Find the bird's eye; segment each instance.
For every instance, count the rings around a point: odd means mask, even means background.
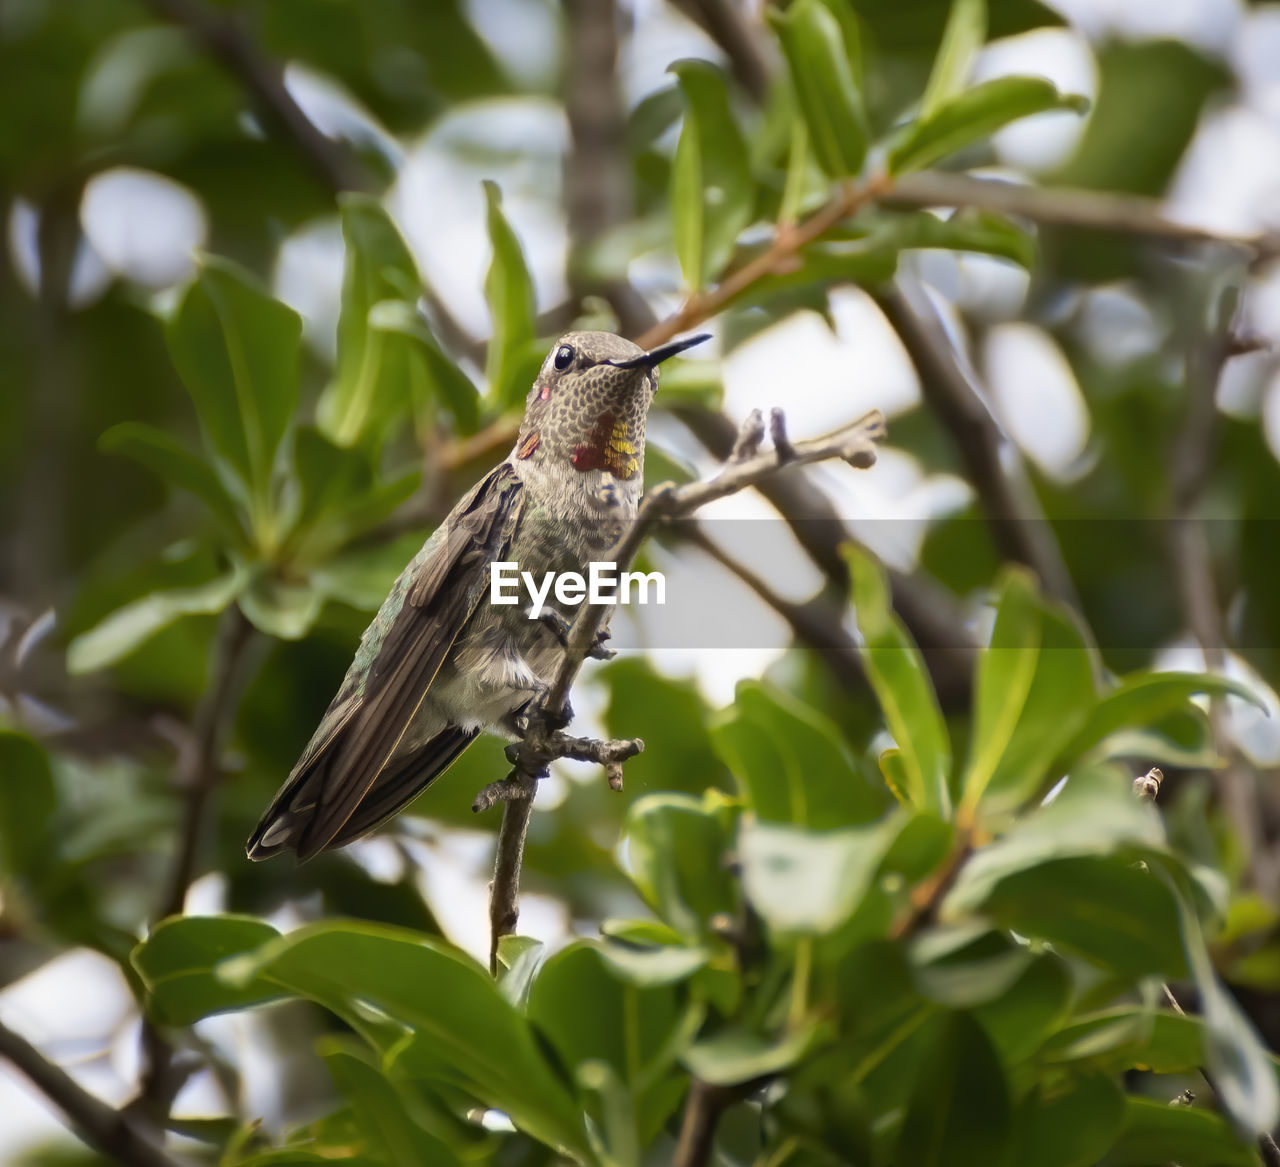
[[[568,345],[561,345],[556,352],[553,361],[554,368],[558,371],[563,371],[567,369],[573,361],[576,355],[574,349]]]

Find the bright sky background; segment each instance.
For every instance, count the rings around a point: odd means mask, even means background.
[[[459,108],[418,142],[398,147],[328,79],[293,67],[287,77],[294,94],[322,128],[372,139],[403,164],[389,201],[430,283],[477,336],[490,331],[481,286],[489,258],[479,181],[496,177],[532,268],[540,307],[563,299],[566,232],[559,194],[567,129],[562,111],[550,101],[509,99]],[[1009,72],[1044,74],[1067,90],[1092,96],[1097,81],[1092,45],[1105,37],[1181,37],[1231,65],[1239,81],[1236,96],[1210,108],[1173,184],[1167,211],[1182,220],[1234,233],[1280,227],[1280,5],[1247,8],[1237,0],[1052,0],[1074,27],[1040,31],[990,46],[977,66],[982,78]],[[801,313],[751,339],[724,361],[726,408],[734,418],[785,402],[792,436],[819,434],[876,406],[892,416],[916,404],[920,387],[896,339],[866,295],[850,289],[833,297],[834,333],[814,314]],[[996,259],[929,254],[916,265],[947,317],[958,323],[956,309],[978,311],[995,326],[971,359],[985,377],[995,411],[1024,455],[1049,474],[1068,479],[1088,461],[1089,408],[1053,338],[1019,319],[1027,286],[1025,272]],[[137,1024],[130,995],[116,968],[95,953],[71,952],[0,993],[0,1015],[110,1103],[128,1098],[137,1066]],[[99,175],[86,188],[80,216],[88,240],[75,265],[73,300],[91,303],[117,275],[133,279],[170,304],[210,226],[200,202],[189,190],[157,174],[119,168]],[[820,479],[859,532],[890,562],[910,566],[928,520],[965,505],[968,487],[890,446],[872,472],[823,468]],[[331,353],[343,258],[336,218],[309,224],[283,243],[274,275],[275,291],[304,314],[311,343]],[[484,899],[491,834],[460,832],[432,847],[423,882],[448,934],[473,953],[484,951]],[[624,88],[632,103],[668,82],[667,64],[683,56],[719,57],[705,35],[658,0],[632,0],[637,32],[622,62]],[[537,80],[557,49],[553,10],[547,0],[468,0],[481,32],[513,72]],[[1140,302],[1120,286],[1094,292],[1079,308],[1080,333],[1101,360],[1126,360],[1164,341]],[[1008,127],[995,140],[1000,164],[1032,173],[1050,168],[1070,153],[1084,122],[1071,115],[1049,114]],[[758,674],[778,653],[768,649],[659,654],[660,668],[696,675],[714,702],[728,701],[739,677]],[[26,1084],[0,1065],[0,1162],[60,1128]],[[204,1036],[235,1051],[270,1122],[276,1100],[271,1063],[248,1014],[205,1022]],[[1280,377],[1266,383],[1241,366],[1222,384],[1221,405],[1235,415],[1262,416],[1270,447],[1280,456]],[[801,597],[817,580],[803,556],[772,547],[736,550],[785,593]],[[6,224],[11,256],[29,288],[38,282],[34,211],[19,201]],[[1280,344],[1280,264],[1262,273],[1247,306],[1253,328]],[[681,282],[673,260],[665,257],[636,261],[632,275],[666,307],[678,303]],[[529,895],[522,899],[523,927],[552,942],[568,936],[570,923],[556,904]],[[199,1076],[179,1098],[176,1114],[216,1113],[217,1095]],[[771,513],[758,497],[747,493],[708,509],[707,517],[760,517]],[[222,903],[216,876],[193,887],[188,910],[217,911]],[[1254,720],[1241,728],[1262,758],[1280,753],[1275,733]],[[395,860],[377,839],[358,845],[358,856],[376,870]],[[587,682],[574,695],[587,728],[594,722],[600,694]],[[681,574],[709,569],[684,557],[666,563],[669,589],[679,588]],[[539,804],[554,802],[558,783],[597,776],[568,770],[548,782]],[[1187,646],[1170,646],[1165,664],[1188,668]],[[100,87],[83,102],[86,119],[102,112]],[[697,458],[671,426],[653,432]],[[776,617],[761,609],[759,622],[786,639]],[[455,150],[463,142],[490,147],[493,156]],[[714,342],[694,355],[715,359]]]

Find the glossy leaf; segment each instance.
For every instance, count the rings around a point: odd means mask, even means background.
[[[1014,1117],[1015,1147],[1012,1161],[1044,1167],[1087,1167],[1098,1162],[1119,1137],[1125,1123],[1125,1097],[1118,1085],[1109,1078],[1099,1074],[1086,1074],[1054,1085],[1044,1084],[1019,1103]]]
[[[735,1085],[782,1072],[796,1065],[814,1044],[816,1033],[813,1029],[801,1029],[777,1039],[771,1039],[737,1028],[729,1028],[699,1042],[688,1050],[682,1059],[690,1071],[699,1079],[712,1085]]]
[[[500,407],[513,406],[522,401],[530,385],[522,379],[528,360],[529,349],[535,340],[535,302],[533,285],[519,240],[503,212],[499,189],[494,182],[485,182],[484,187],[487,209],[487,226],[492,255],[485,281],[485,294],[491,315],[492,331],[486,364],[489,398]]]
[[[1002,1160],[1011,1143],[1011,1105],[1003,1068],[995,1051],[981,1026],[967,1013],[953,1013],[942,1019],[919,1069],[898,1144],[897,1161],[921,1167],[984,1167]]]
[[[365,195],[347,194],[340,200],[346,259],[337,342],[337,362],[334,374],[317,407],[318,427],[339,447],[349,447],[370,440],[375,444],[385,433],[387,420],[406,411],[411,401],[413,346],[403,335],[371,327],[371,313],[382,301],[393,300],[411,306],[419,295],[419,279],[415,262],[394,224],[379,202]]]
[[[770,9],[769,20],[777,31],[815,158],[828,175],[835,178],[859,174],[867,154],[868,132],[862,97],[850,59],[843,26],[822,0],[797,0],[782,13]]]
[[[882,822],[864,827],[821,832],[761,822],[744,821],[739,834],[738,849],[744,891],[757,913],[777,932],[789,935],[824,935],[835,931],[857,908],[884,858],[908,818],[903,812],[895,812]]]
[[[886,802],[882,791],[873,789],[858,771],[837,729],[822,714],[775,687],[752,681],[739,683],[733,706],[712,730],[716,748],[734,773],[748,805],[763,822],[793,823],[819,830],[871,821],[884,812]]]
[[[212,467],[188,451],[180,442],[164,431],[139,423],[123,423],[108,430],[100,440],[100,446],[106,452],[123,455],[133,459],[165,480],[200,499],[219,523],[223,533],[243,543],[240,518],[233,499],[226,491]]]
[[[173,360],[196,406],[205,434],[213,448],[247,486],[262,523],[269,503],[277,450],[294,413],[298,397],[298,359],[301,325],[298,315],[262,290],[248,274],[227,261],[206,256],[199,273],[168,326],[168,339]]]
[[[716,278],[728,262],[738,235],[751,221],[754,205],[754,186],[745,145],[730,108],[727,84],[719,70],[705,61],[687,59],[671,66],[688,105],[672,171],[672,198],[677,252],[687,286],[696,289]]]
[[[219,977],[216,970],[220,961],[249,952],[280,936],[276,929],[253,917],[228,915],[215,917],[176,917],[162,922],[132,951],[131,962],[149,990],[148,1006],[154,1015],[168,1024],[188,1024],[207,1016],[283,997],[281,987],[254,978],[234,986]]]
[[[74,674],[88,673],[114,664],[133,652],[154,635],[186,615],[212,615],[223,611],[235,601],[248,583],[248,573],[237,570],[195,587],[165,591],[155,591],[115,611],[94,627],[73,639],[67,650],[67,669]]]
[[[1035,77],[1003,77],[983,83],[952,98],[910,126],[889,152],[889,171],[896,175],[926,168],[949,155],[986,138],[1010,122],[1041,112],[1064,109],[1082,113],[1088,107],[1085,100],[1075,96],[1063,96],[1049,81]]]
[[[959,93],[966,84],[975,59],[986,39],[987,17],[986,0],[952,0],[950,11],[940,44],[921,103],[920,117],[928,118]]]
[[[1252,1147],[1235,1137],[1225,1118],[1198,1107],[1171,1106],[1160,1100],[1130,1096],[1125,1099],[1124,1126],[1120,1138],[1105,1160],[1109,1167],[1147,1167],[1151,1164],[1176,1162],[1182,1167],[1254,1167],[1257,1161]]]
[[[929,675],[919,650],[890,611],[887,583],[882,569],[866,554],[853,548],[845,552],[851,567],[856,618],[862,638],[861,655],[889,729],[898,747],[905,793],[912,806],[948,817],[950,809],[949,777],[950,765],[950,740]]]

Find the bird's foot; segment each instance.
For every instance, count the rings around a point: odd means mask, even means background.
[[[572,625],[564,615],[555,609],[545,608],[537,618],[556,638],[562,648],[567,648]],[[607,642],[610,638],[609,632],[603,628],[596,632],[594,643],[587,653],[588,657],[599,660],[610,660],[617,656],[617,652],[607,647]]]

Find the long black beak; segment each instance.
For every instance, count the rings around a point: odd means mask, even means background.
[[[611,359],[605,363],[621,368],[650,368],[681,352],[710,339],[710,334],[698,334],[691,337],[673,341],[633,357],[624,359]]]

